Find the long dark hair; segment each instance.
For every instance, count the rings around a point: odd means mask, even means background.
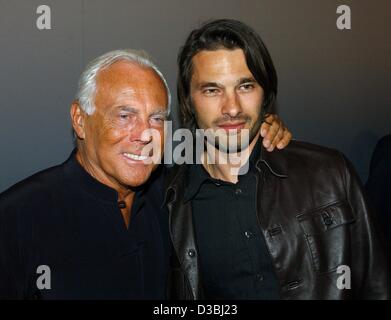
[[[255,79],[264,90],[264,102],[262,108],[262,119],[269,110],[274,105],[277,93],[277,75],[270,55],[265,45],[259,35],[250,27],[240,21],[229,19],[220,19],[206,23],[198,29],[192,31],[180,51],[177,59],[179,70],[177,84],[177,94],[182,124],[186,127],[194,130],[196,126],[194,111],[191,103],[190,90],[190,85],[192,74],[192,58],[199,52],[203,50],[209,50],[211,51],[223,48],[231,50],[239,48],[243,50],[248,67]]]

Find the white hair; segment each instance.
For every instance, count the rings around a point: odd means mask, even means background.
[[[123,49],[121,50],[116,50],[108,52],[96,58],[89,63],[79,79],[78,90],[75,98],[78,100],[81,107],[87,114],[91,115],[95,110],[94,99],[96,91],[96,81],[98,72],[118,61],[124,60],[133,62],[139,65],[148,67],[153,69],[162,80],[166,88],[168,99],[168,114],[170,113],[171,99],[170,91],[166,80],[161,72],[151,60],[148,54],[142,50]]]

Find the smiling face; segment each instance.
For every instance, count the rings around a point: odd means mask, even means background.
[[[199,129],[211,129],[214,133],[213,142],[219,150],[226,152],[244,149],[251,143],[258,134],[261,123],[261,108],[264,97],[264,92],[261,86],[257,83],[247,65],[244,53],[241,49],[229,50],[225,49],[211,51],[203,50],[196,54],[192,60],[193,71],[190,88],[191,99],[195,112],[196,119]]]
[[[79,139],[79,160],[87,171],[99,181],[119,191],[131,187],[136,187],[146,182],[157,165],[152,163],[146,164],[147,155],[142,153],[143,148],[158,150],[161,156],[163,148],[163,135],[164,121],[166,117],[168,100],[167,92],[163,82],[153,69],[135,64],[128,61],[118,61],[98,73],[95,100],[95,110],[92,115],[88,115],[82,111],[78,104],[74,103],[71,112],[75,131]],[[148,134],[152,131],[156,134],[155,139]]]

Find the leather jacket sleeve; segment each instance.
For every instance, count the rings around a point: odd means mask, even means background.
[[[356,239],[353,240],[357,243],[352,246],[353,263],[355,260],[355,265],[349,266],[352,271],[352,275],[361,275],[351,280],[355,282],[355,287],[360,288],[357,292],[357,299],[390,299],[390,291],[389,268],[384,252],[382,237],[378,227],[376,218],[373,214],[372,208],[368,208],[368,202],[364,193],[362,184],[355,171],[351,163],[344,157],[346,164],[346,169],[344,175],[347,196],[349,203],[356,215],[355,230]],[[354,269],[362,271],[360,272],[353,272]]]

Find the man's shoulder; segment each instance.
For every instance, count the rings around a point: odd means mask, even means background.
[[[379,140],[376,146],[377,151],[379,151],[391,157],[391,134],[383,137]]]
[[[390,134],[388,135],[387,135],[383,137],[379,140],[379,144],[391,146],[391,134]]]
[[[281,154],[287,157],[296,157],[303,160],[318,161],[324,162],[324,160],[339,160],[343,154],[341,152],[333,148],[328,147],[315,144],[307,142],[296,140],[292,140],[290,144],[286,148],[281,150]]]
[[[323,177],[327,176],[340,177],[347,168],[348,164],[348,160],[343,154],[343,153],[335,149],[310,143],[296,140],[293,140],[285,149],[274,151],[267,157],[272,160],[270,164],[272,167],[275,164],[277,168],[280,168],[283,173],[288,175],[297,174],[303,178],[307,176],[315,178],[319,176]]]
[[[276,149],[270,153],[265,151],[267,162],[272,165],[275,164],[279,167],[285,170],[300,169],[319,169],[322,167],[328,170],[337,169],[339,170],[346,165],[347,158],[339,151],[335,149],[307,142],[296,140],[292,140],[288,146],[280,151]],[[192,164],[175,164],[175,165],[165,170],[165,186],[167,187],[185,176]]]
[[[63,174],[63,164],[61,164],[42,170],[18,182],[0,194],[0,209],[11,206],[23,206],[28,203],[38,203],[47,199],[48,195],[56,190],[56,186],[60,185]]]

